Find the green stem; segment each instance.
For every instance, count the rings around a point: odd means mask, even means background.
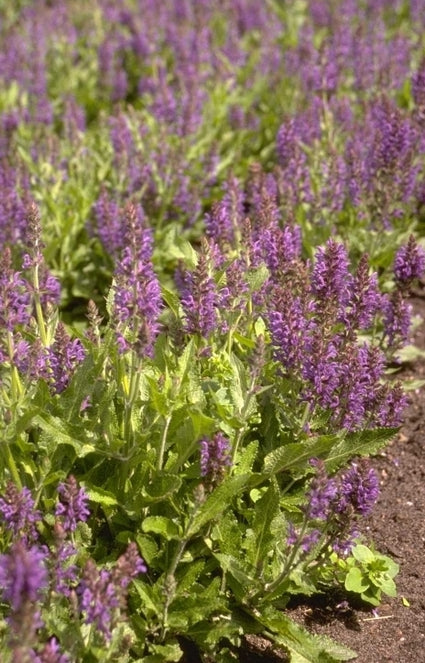
[[[36,317],[40,336],[43,346],[47,347],[48,343],[46,327],[42,308],[40,296],[39,283],[38,264],[36,263],[34,267],[33,275],[34,291],[34,304],[36,313]]]
[[[180,541],[174,554],[164,580],[164,588],[166,591],[166,597],[162,616],[161,631],[161,641],[163,641],[167,632],[167,622],[169,606],[170,606],[174,598],[176,590],[176,584],[174,576],[178,565],[180,561],[186,546],[191,537],[190,530],[199,507],[199,503],[195,503],[189,520],[185,529],[184,535]]]
[[[166,443],[169,426],[173,415],[168,415],[165,419],[165,424],[161,440],[158,457],[157,464],[157,470],[160,471],[162,470],[164,458]]]
[[[307,528],[308,524],[307,518],[305,518],[302,528],[298,536],[297,544],[293,546],[293,549],[286,562],[283,569],[279,575],[271,582],[265,584],[264,589],[266,593],[272,593],[283,581],[287,576],[291,570],[294,560],[299,550],[302,540]]]
[[[255,393],[255,385],[256,381],[255,377],[253,377],[244,402],[240,415],[241,418],[244,423],[237,433],[234,440],[232,458],[232,465],[234,464],[240,443],[244,434],[245,434],[247,426],[245,421],[244,421],[251,403],[251,400]]]

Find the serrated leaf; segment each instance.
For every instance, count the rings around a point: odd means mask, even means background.
[[[262,263],[258,268],[251,270],[244,275],[248,284],[251,292],[258,291],[261,287],[267,280],[269,276],[269,271],[265,263]]]
[[[152,537],[142,535],[141,533],[136,536],[136,541],[140,549],[143,558],[148,565],[151,565],[153,561],[158,555],[158,546],[155,541]]]
[[[329,641],[309,633],[300,626],[296,624],[288,617],[270,606],[267,606],[257,618],[260,622],[274,633],[274,639],[276,643],[283,646],[289,651],[291,658],[291,663],[335,663],[339,661],[344,661],[351,660],[357,656],[354,651],[339,645],[338,650],[332,650],[333,646],[329,648]]]
[[[163,645],[156,645],[152,644],[150,647],[154,653],[142,659],[144,663],[164,663],[168,662],[172,663],[176,663],[180,661],[183,653],[178,643],[170,643]]]
[[[331,450],[341,439],[339,435],[334,435],[326,435],[316,438],[313,442],[305,443],[292,443],[286,444],[274,450],[267,455],[264,460],[264,472],[269,475],[276,474],[283,471],[293,471],[297,469],[302,469],[302,474],[306,474],[307,462],[310,458],[317,457],[327,457]]]
[[[406,345],[397,351],[397,357],[400,361],[404,363],[413,362],[420,358],[425,357],[425,351],[419,348],[414,345]]]
[[[234,475],[245,474],[251,471],[258,451],[259,443],[257,440],[250,442],[246,447],[242,449],[238,452],[236,460],[236,464],[234,467]]]
[[[376,429],[347,433],[343,440],[337,443],[331,451],[326,459],[326,465],[328,470],[334,470],[348,460],[356,456],[370,455],[375,453],[393,439],[398,432],[399,428],[378,428]]]
[[[96,451],[96,447],[72,436],[65,427],[63,422],[60,418],[45,414],[34,417],[34,423],[40,427],[55,443],[57,445],[63,444],[72,446],[80,458]]]
[[[226,479],[221,485],[216,488],[201,507],[195,516],[189,530],[188,536],[192,536],[198,532],[206,523],[218,517],[230,504],[232,499],[249,483],[250,475],[238,475]]]
[[[324,635],[315,635],[316,640],[325,652],[337,661],[348,661],[352,660],[357,657],[356,652]]]
[[[176,594],[177,595],[184,593],[189,590],[199,577],[205,567],[205,561],[201,560],[197,560],[189,565],[180,566],[178,577],[178,586]],[[181,572],[182,568],[185,569],[183,573]]]
[[[162,606],[156,604],[154,599],[153,592],[152,588],[148,585],[142,581],[136,578],[132,582],[132,586],[134,586],[138,594],[142,601],[144,608],[151,611],[153,615],[159,614]]]

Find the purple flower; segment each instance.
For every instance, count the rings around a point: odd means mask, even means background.
[[[79,339],[70,340],[71,338],[67,333],[65,327],[62,322],[59,322],[56,330],[54,343],[48,350],[48,361],[51,372],[51,380],[53,388],[56,394],[60,394],[65,390],[69,383],[71,378],[77,367],[85,358],[85,351]]]
[[[395,277],[399,284],[403,287],[409,286],[415,279],[419,279],[423,276],[425,268],[425,251],[422,247],[418,245],[413,235],[410,235],[407,245],[400,247],[396,254],[394,264],[394,271]]]
[[[11,252],[7,247],[3,252],[0,262],[0,327],[8,331],[13,332],[17,326],[29,324],[30,316],[30,309],[31,297],[29,284],[21,277],[19,272],[14,272],[12,268]]]
[[[218,322],[218,317],[216,308],[219,303],[219,298],[214,280],[209,274],[208,263],[209,263],[205,250],[200,253],[198,263],[193,273],[187,272],[183,273],[183,284],[181,300],[185,316],[185,332],[192,334],[199,334],[206,339],[217,328]]]
[[[76,565],[70,561],[76,554],[77,550],[71,543],[63,540],[58,540],[56,547],[51,553],[50,564],[53,582],[54,591],[67,597],[71,596],[71,586],[75,584],[77,580],[77,575],[78,569]]]
[[[121,217],[121,212],[118,204],[112,197],[106,188],[102,187],[99,197],[93,206],[93,211],[95,219],[97,232],[102,243],[106,250],[112,255],[117,255],[123,249],[123,245],[125,234],[123,231],[123,221]]]
[[[9,553],[0,556],[0,586],[3,600],[9,603],[14,613],[19,613],[29,603],[34,604],[42,598],[43,591],[47,588],[48,578],[45,561],[47,552],[35,545],[28,549],[24,540],[18,540],[12,546]]]
[[[228,180],[224,186],[226,192],[221,201],[214,204],[210,214],[207,214],[205,220],[207,236],[211,238],[222,248],[226,246],[232,246],[239,230],[243,219],[244,209],[244,195],[239,180],[233,177]]]
[[[316,298],[318,307],[324,306],[326,308],[332,305],[339,307],[343,306],[348,302],[352,278],[348,270],[348,259],[347,252],[344,246],[331,239],[329,239],[325,247],[319,247],[316,253],[314,267],[311,279],[311,289]]]
[[[387,341],[388,347],[393,351],[395,351],[408,342],[410,329],[412,307],[403,297],[401,291],[396,289],[390,298],[387,294],[383,300],[384,324],[384,336]]]
[[[31,344],[17,335],[17,340],[14,344],[14,349],[13,362],[20,372],[22,374],[31,380],[37,380],[41,378],[48,380],[50,375],[48,358],[49,356],[48,351],[42,344],[41,340],[37,337]]]
[[[110,572],[104,569],[100,571],[93,560],[88,560],[83,571],[83,576],[77,591],[80,597],[80,605],[81,609],[85,614],[85,622],[88,624],[94,624],[98,630],[102,633],[106,640],[110,640],[111,636],[111,631],[114,624],[114,614],[120,603],[115,584],[113,583]]]
[[[89,498],[83,488],[78,487],[77,481],[73,475],[70,475],[64,483],[60,483],[58,487],[59,499],[60,500],[56,507],[55,515],[61,517],[64,529],[71,532],[75,531],[78,522],[82,522],[86,521],[90,514],[88,507],[88,502]]]
[[[126,589],[133,579],[142,573],[146,573],[147,569],[143,559],[140,557],[136,543],[131,542],[128,547],[125,553],[119,557],[115,566],[113,569],[112,574],[113,579],[117,587],[121,587],[122,589]]]
[[[269,311],[268,316],[269,328],[271,333],[275,356],[283,365],[288,370],[298,368],[304,358],[304,354],[305,350],[304,346],[305,336],[308,329],[308,323],[301,298],[297,296],[288,288],[283,287],[278,290],[275,296],[272,304],[273,308]]]
[[[345,315],[345,321],[351,330],[366,329],[371,325],[374,317],[380,309],[382,302],[382,297],[378,290],[378,281],[376,273],[369,275],[368,256],[364,254],[360,259],[356,272],[350,286],[350,291],[347,311]]]
[[[205,438],[200,441],[201,463],[201,476],[207,479],[211,483],[216,482],[222,478],[227,467],[231,465],[231,450],[229,441],[220,431],[211,438]]]
[[[9,531],[11,531],[14,538],[21,537],[26,541],[34,541],[38,539],[38,533],[35,525],[42,520],[41,513],[35,509],[35,503],[33,498],[29,489],[24,487],[20,492],[13,482],[9,482],[6,489],[4,497],[0,498],[0,516]]]
[[[135,543],[130,543],[125,553],[119,557],[116,564],[110,571],[105,569],[99,570],[93,560],[88,560],[83,571],[83,577],[78,589],[80,600],[81,609],[85,614],[85,621],[89,624],[95,624],[108,642],[111,637],[111,632],[118,620],[121,612],[126,609],[126,603],[128,587],[132,580],[140,574],[146,572],[146,567],[139,554]]]
[[[348,470],[344,472],[341,477],[341,482],[339,490],[339,500],[336,507],[337,511],[341,513],[348,510],[353,510],[355,514],[366,516],[370,514],[379,496],[379,481],[376,471],[365,464],[366,463],[352,463]]]
[[[70,663],[70,659],[71,660],[67,654],[62,654],[60,648],[59,644],[55,637],[52,637],[49,642],[45,644],[41,652],[34,658],[34,663]]]
[[[335,480],[327,476],[324,464],[321,460],[313,459],[310,463],[316,467],[316,475],[312,480],[307,495],[306,515],[309,519],[318,520],[328,520],[330,510],[334,502],[338,492],[337,484]]]
[[[161,290],[151,262],[152,244],[152,234],[150,230],[142,226],[142,209],[129,205],[126,209],[127,237],[127,245],[124,250],[121,261],[117,265],[115,272],[113,318],[115,322],[118,341],[120,349],[124,351],[132,346],[140,357],[153,355],[154,344],[159,331],[159,324],[158,320],[162,307]]]
[[[312,529],[302,538],[301,545],[301,550],[305,553],[307,553],[316,545],[320,538],[321,534],[320,530],[316,529]]]
[[[313,405],[317,404],[323,408],[337,408],[339,404],[339,399],[338,388],[340,384],[341,374],[343,367],[340,361],[339,351],[341,343],[341,338],[335,335],[330,341],[324,342],[321,330],[317,328],[305,344],[305,355],[302,368],[302,377],[308,382],[303,393],[303,398],[308,401]]]

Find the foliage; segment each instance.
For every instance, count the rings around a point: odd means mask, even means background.
[[[363,543],[360,524],[378,499],[379,482],[367,459],[395,437],[407,402],[402,385],[388,375],[413,356],[409,294],[425,270],[425,252],[419,237],[423,212],[425,72],[419,35],[423,16],[399,2],[390,14],[381,3],[255,2],[109,2],[99,0],[90,12],[82,2],[1,5],[0,176],[4,193],[0,207],[0,380],[1,400],[0,530],[1,660],[157,663],[180,660],[186,641],[195,643],[205,660],[236,661],[244,634],[261,633],[289,652],[291,663],[352,660],[354,652],[294,625],[285,610],[292,595],[311,595],[336,585],[374,605],[395,592],[396,563]]]

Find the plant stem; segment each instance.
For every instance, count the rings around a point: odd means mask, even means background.
[[[172,417],[172,415],[168,415],[165,419],[165,424],[161,440],[158,457],[157,464],[157,470],[162,471],[165,450],[168,431],[169,427]]]

